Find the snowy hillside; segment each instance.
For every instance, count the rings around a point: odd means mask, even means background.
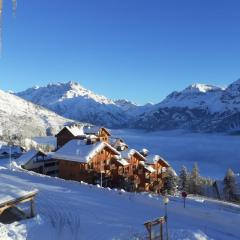
[[[6,240],[38,240],[42,239],[49,240],[92,240],[97,239],[102,240],[115,239],[124,240],[145,239],[146,234],[146,230],[142,223],[164,215],[164,208],[161,197],[148,194],[137,194],[114,190],[97,188],[99,187],[39,175],[32,173],[22,172],[17,170],[13,171],[1,167],[0,172],[0,182],[5,183],[23,188],[27,186],[39,190],[36,200],[36,204],[37,216],[33,219],[29,219],[7,225],[0,224],[0,238]],[[240,219],[240,207],[236,205],[219,202],[202,198],[194,198],[187,199],[186,209],[184,209],[182,199],[176,197],[171,199],[168,207],[169,225],[169,239],[174,240],[186,239],[191,240],[237,240],[240,235],[239,223]]]
[[[224,132],[233,131],[240,131],[240,80],[237,80],[225,89],[210,85],[200,84],[194,84],[179,92],[173,92],[161,102],[157,104],[148,104],[141,106],[127,100],[118,100],[114,101],[102,96],[96,94],[82,87],[78,83],[72,82],[55,84],[51,84],[45,87],[35,87],[19,93],[18,96],[52,110],[65,117],[98,125],[104,125],[108,127],[121,128],[125,127],[132,128],[140,128],[153,130],[160,129],[187,129],[197,131],[213,132],[220,131]]]
[[[113,127],[126,126],[129,118],[125,113],[124,109],[120,107],[113,101],[103,96],[94,93],[84,88],[77,83],[71,81],[67,83],[50,84],[45,87],[37,87],[31,88],[23,92],[18,93],[17,95],[36,104],[38,104],[56,112],[61,115],[65,117],[84,122],[92,123],[98,125],[104,125],[109,127]]]
[[[49,134],[54,133],[60,129],[64,124],[70,120],[64,118],[60,116],[55,113],[38,106],[26,101],[21,98],[6,92],[0,90],[0,125],[1,133],[8,134],[7,131],[11,134],[20,134],[26,136],[36,136]]]

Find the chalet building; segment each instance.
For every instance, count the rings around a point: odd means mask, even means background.
[[[34,172],[43,174],[51,176],[57,176],[58,174],[58,162],[54,159],[52,157],[51,153],[44,153],[43,151],[39,150],[31,149],[33,150],[30,150],[17,159],[17,163],[23,168],[30,171],[34,171]]]
[[[166,171],[170,166],[168,162],[160,156],[158,155],[149,155],[145,157],[147,159],[145,163],[146,166],[150,167],[155,170],[154,174],[150,174],[149,178],[148,176],[147,176],[150,181],[148,187],[150,191],[157,192],[159,193],[163,187],[164,183],[164,179],[166,178]]]
[[[85,137],[83,130],[83,127],[79,125],[73,124],[75,125],[69,126],[65,126],[57,135],[56,133],[57,145],[57,149],[58,149],[71,140],[76,139],[84,139]]]
[[[129,184],[129,178],[130,174],[129,173],[129,169],[130,163],[121,157],[121,155],[117,155],[113,157],[110,162],[110,166],[108,167],[110,171],[110,180],[111,178],[110,185],[112,187],[117,187],[121,188],[126,189]]]
[[[103,127],[89,126],[85,126],[77,124],[74,124],[70,126],[65,126],[57,135],[56,133],[57,143],[57,149],[58,149],[63,146],[68,142],[71,140],[75,139],[79,139],[81,140],[85,139],[89,139],[92,141],[98,141],[109,142],[109,137],[111,136],[110,131]]]
[[[115,138],[111,137],[109,140],[111,145],[112,146],[119,151],[123,151],[128,149],[128,146],[123,139],[119,138]]]
[[[99,183],[101,173],[104,181],[110,180],[110,167],[109,169],[111,159],[117,155],[119,155],[119,152],[109,144],[105,142],[100,141],[93,143],[86,139],[84,140],[72,140],[65,144],[64,146],[54,153],[54,158],[59,161],[59,177],[64,179],[71,180],[82,181],[94,184]]]
[[[129,164],[128,171],[128,179],[126,183],[126,190],[132,191],[136,191],[140,190],[139,187],[141,185],[141,181],[143,181],[143,179],[141,179],[141,175],[143,174],[141,168],[140,163],[144,163],[146,160],[146,158],[136,150],[134,149],[127,149],[121,152],[121,157],[126,160]]]
[[[102,141],[108,143],[109,143],[109,139],[111,136],[111,134],[109,130],[103,127],[91,126],[85,126],[83,129],[84,134],[87,135],[91,135],[96,137],[97,139],[97,141]]]

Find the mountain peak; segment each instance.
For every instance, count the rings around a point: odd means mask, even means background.
[[[184,91],[189,91],[194,92],[205,93],[211,91],[217,91],[222,89],[216,86],[211,85],[207,84],[197,83],[195,84],[193,84],[186,88]]]

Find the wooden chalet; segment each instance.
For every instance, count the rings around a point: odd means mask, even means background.
[[[85,139],[86,140],[71,140],[55,153],[52,157],[59,161],[59,176],[60,178],[86,182],[90,183],[95,184],[99,182],[101,171],[103,175],[103,179],[107,179],[110,175],[110,161],[114,156],[119,155],[119,152],[107,143],[101,141],[94,143],[89,142]]]
[[[65,126],[60,132],[55,135],[55,136],[57,139],[57,149],[58,149],[71,140],[76,139],[83,139],[84,137],[83,126],[82,126],[76,124],[69,126]]]
[[[164,184],[164,180],[166,177],[166,171],[170,166],[168,162],[160,156],[158,155],[147,155],[146,158],[145,167],[150,168],[155,170],[156,171],[152,174],[146,174],[147,178],[151,181],[146,181],[149,183],[147,187],[148,187],[150,191],[157,192],[159,193],[161,190]]]
[[[78,139],[82,140],[84,139],[88,139],[92,141],[102,141],[108,143],[109,141],[109,137],[111,136],[110,131],[103,127],[89,126],[85,126],[77,124],[74,124],[70,126],[65,126],[57,135],[56,133],[57,143],[57,149],[58,149],[65,145],[69,141],[74,139]]]
[[[122,188],[124,189],[128,183],[130,174],[129,175],[130,163],[121,157],[121,155],[117,155],[113,157],[110,162],[110,166],[106,166],[108,167],[106,168],[110,170],[110,176],[111,182],[110,180],[111,187],[117,187]]]
[[[103,127],[91,126],[85,126],[83,129],[84,134],[87,135],[91,135],[96,136],[97,140],[98,141],[102,141],[108,143],[109,143],[109,139],[111,136],[111,134],[109,130]]]
[[[132,191],[138,191],[142,181],[143,181],[141,178],[143,173],[142,172],[140,163],[144,163],[146,161],[145,157],[136,150],[134,149],[127,149],[121,152],[121,157],[126,160],[129,164],[128,171],[128,179],[126,185],[127,190]]]
[[[158,155],[149,155],[149,151],[145,149],[138,151],[134,149],[129,149],[127,144],[120,138],[115,138],[111,137],[111,133],[104,127],[88,126],[81,127],[78,125],[63,128],[57,135],[58,148],[62,147],[54,153],[54,160],[59,163],[59,177],[78,181],[82,181],[94,184],[99,183],[100,175],[101,174],[103,178],[103,186],[123,188],[129,191],[149,191],[160,192],[164,184],[164,179],[166,176],[166,169],[170,167],[168,163]]]
[[[128,146],[124,140],[120,138],[110,138],[110,142],[111,146],[112,146],[119,151],[120,151],[120,152],[128,149]]]

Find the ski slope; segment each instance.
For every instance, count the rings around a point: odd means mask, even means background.
[[[143,225],[144,222],[164,215],[164,208],[161,197],[152,195],[147,193],[140,194],[128,193],[119,190],[103,189],[99,187],[85,184],[48,177],[24,171],[16,168],[12,171],[4,167],[0,167],[0,180],[21,188],[27,185],[30,188],[37,188],[39,192],[36,199],[36,206],[38,215],[33,219],[26,220],[7,225],[0,224],[0,239],[9,240],[11,239],[20,240],[26,239],[31,240],[75,240],[84,239],[89,240],[96,239],[100,240],[115,239],[145,239],[146,231]],[[220,240],[239,240],[240,232],[239,224],[240,220],[240,206],[198,198],[188,199],[186,209],[183,208],[182,199],[175,197],[171,199],[168,207],[169,219],[169,234],[171,240],[183,239],[188,240],[198,239],[199,240],[213,239]]]

